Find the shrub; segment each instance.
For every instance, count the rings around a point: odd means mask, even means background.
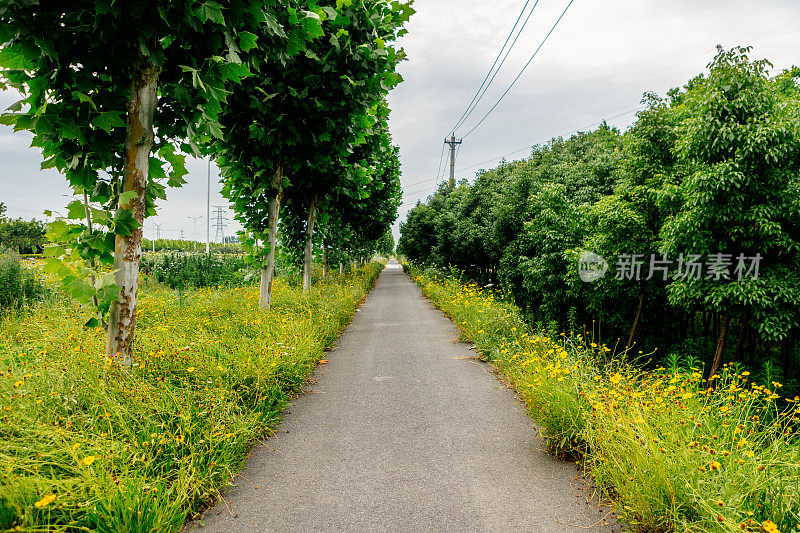
[[[0,249],[0,311],[10,309],[18,309],[29,303],[42,299],[49,292],[36,272],[28,269],[24,266],[23,261],[17,254],[8,250]]]
[[[174,289],[179,289],[240,286],[256,280],[255,274],[242,257],[226,255],[186,254],[175,253],[163,255],[149,255],[142,259],[142,271],[152,276],[155,281]]]

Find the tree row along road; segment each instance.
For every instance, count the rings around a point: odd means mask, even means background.
[[[202,531],[533,531],[537,532],[594,531],[620,531],[620,527],[610,518],[603,524],[607,511],[592,499],[574,464],[554,459],[543,450],[543,443],[522,405],[464,345],[453,341],[458,335],[452,323],[430,305],[406,274],[392,261],[329,359],[329,363],[318,368],[310,393],[296,400],[276,435],[254,449],[245,468],[221,502],[204,514]]]

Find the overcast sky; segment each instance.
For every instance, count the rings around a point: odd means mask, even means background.
[[[575,0],[539,53],[496,110],[472,133],[465,135],[499,98],[537,47],[570,0],[541,0],[499,74],[470,118],[456,132],[457,137],[465,136],[456,161],[456,178],[472,178],[477,170],[493,168],[503,157],[515,160],[529,155],[531,146],[552,138],[591,129],[604,119],[624,130],[633,122],[643,91],[663,93],[703,71],[714,54],[715,46],[753,45],[752,57],[769,59],[778,70],[800,62],[800,3],[796,0]],[[401,42],[409,58],[399,69],[406,80],[390,95],[392,135],[401,152],[405,198],[395,230],[416,201],[427,197],[435,188],[444,141],[481,83],[526,1],[520,0],[416,0],[414,15]],[[51,170],[40,171],[41,153],[29,147],[30,136],[0,125],[0,200],[9,207],[8,215],[42,219],[42,210],[63,208],[70,193],[64,178]],[[169,191],[159,216],[145,222],[145,236],[152,237],[156,223],[161,224],[161,237],[178,238],[183,230],[187,239],[194,233],[191,216],[205,216],[207,162],[190,161],[189,183],[181,189]],[[220,194],[213,164],[211,206],[228,204]],[[0,105],[3,109],[16,100],[16,95],[0,92]],[[238,227],[229,211],[225,235],[231,235]],[[197,222],[197,239],[205,238],[205,218]],[[442,176],[449,171],[445,160],[441,166]]]

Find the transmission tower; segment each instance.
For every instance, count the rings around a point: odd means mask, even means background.
[[[224,228],[228,225],[227,222],[228,218],[223,216],[223,210],[227,208],[224,206],[214,206],[215,211],[214,216],[215,220],[214,224],[215,228],[215,241],[219,243],[224,243]]]

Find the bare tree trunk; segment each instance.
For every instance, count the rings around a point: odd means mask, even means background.
[[[311,281],[312,254],[313,250],[313,232],[316,219],[317,209],[317,199],[315,196],[311,202],[309,208],[306,231],[306,241],[304,255],[303,287],[303,291],[306,292],[310,289]]]
[[[282,188],[283,170],[280,164],[273,177],[272,185],[277,191],[276,195],[269,201],[268,208],[268,220],[269,228],[267,241],[270,248],[268,254],[268,259],[266,268],[262,269],[260,283],[260,295],[259,306],[264,309],[269,310],[271,305],[272,290],[274,273],[278,225],[280,204],[282,196]]]
[[[343,276],[344,272],[343,264],[340,260],[339,265],[339,273],[340,277]]]
[[[260,271],[259,300],[259,307],[269,309],[271,300],[269,279],[268,268],[262,267]]]
[[[644,288],[640,286],[640,291],[638,304],[636,314],[631,328],[627,345],[626,344],[626,349],[630,349],[633,345],[633,341],[636,330],[639,323],[644,300],[645,294]]]
[[[726,312],[723,316],[720,326],[720,331],[715,353],[712,363],[711,369],[709,374],[709,378],[713,377],[717,372],[721,364],[722,356],[724,351],[730,318],[730,314]]]
[[[123,176],[122,192],[136,192],[134,197],[119,205],[118,209],[132,210],[135,219],[141,224],[127,235],[116,235],[114,256],[115,282],[119,289],[118,298],[110,306],[105,357],[119,361],[125,368],[133,364],[133,345],[137,306],[139,266],[142,252],[141,248],[145,210],[150,155],[154,139],[153,120],[157,103],[157,88],[160,71],[154,64],[137,62],[134,71],[131,93],[128,105],[125,149],[125,164]]]

